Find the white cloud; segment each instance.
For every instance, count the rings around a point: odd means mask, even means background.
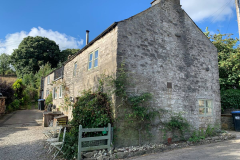
[[[83,44],[83,40],[78,40],[75,38],[67,35],[63,33],[58,33],[60,32],[50,30],[46,30],[40,27],[36,28],[32,28],[30,32],[23,31],[11,34],[9,34],[6,36],[4,41],[1,41],[0,39],[0,54],[3,53],[11,54],[13,51],[13,49],[17,49],[19,44],[20,44],[23,39],[24,38],[28,36],[34,36],[32,37],[39,36],[46,37],[56,42],[56,44],[58,44],[61,50],[63,50],[67,48],[80,48]]]
[[[213,22],[218,21],[222,21],[232,16],[235,11],[234,10],[235,5],[234,0],[181,0],[181,4],[183,9],[188,13],[193,20],[198,22],[201,21],[208,19],[209,19]]]

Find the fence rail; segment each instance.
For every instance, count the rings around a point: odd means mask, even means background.
[[[111,124],[109,123],[107,128],[82,128],[82,125],[79,126],[79,130],[78,145],[78,160],[81,160],[81,152],[86,151],[98,150],[103,149],[108,149],[109,152],[110,148],[112,132]],[[82,142],[85,142],[90,141],[88,142],[95,141],[99,141],[102,140],[107,140],[107,145],[92,146],[88,147],[84,147],[82,146]],[[90,137],[82,138],[82,133],[95,132],[102,132],[100,131],[104,131],[108,132],[106,136]]]

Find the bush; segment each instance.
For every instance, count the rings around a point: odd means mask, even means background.
[[[111,105],[110,101],[107,96],[108,95],[101,92],[96,93],[92,93],[89,91],[84,91],[82,95],[75,104],[73,108],[73,118],[71,122],[69,123],[73,126],[72,127],[69,134],[67,134],[66,138],[66,142],[64,145],[63,149],[65,158],[69,159],[73,159],[74,156],[77,157],[78,136],[79,130],[79,125],[82,125],[84,129],[85,128],[95,128],[104,127],[108,125],[108,122],[112,124],[113,120]],[[89,134],[83,134],[84,138],[85,137],[89,136]],[[90,135],[93,136],[95,135]]]
[[[20,100],[16,99],[10,104],[10,106],[13,110],[17,110],[20,109]]]
[[[8,84],[6,81],[2,81],[0,78],[0,93],[4,94],[2,95],[8,98],[6,100],[6,105],[8,105],[13,101],[14,95],[14,91],[12,87],[12,84]]]
[[[53,99],[52,92],[50,92],[50,93],[46,99],[45,101],[45,105],[53,104]]]
[[[37,101],[38,99],[38,90],[32,87],[28,87],[24,90],[23,94],[25,98],[26,97],[29,103],[31,100]]]
[[[12,87],[15,91],[14,95],[16,99],[20,99],[19,100],[23,98],[23,92],[25,88],[25,87],[22,82],[22,79],[17,79],[13,85],[12,86]]]
[[[222,90],[221,93],[221,103],[222,111],[226,110],[224,109],[229,109],[231,108],[236,109],[240,109],[240,90],[236,89],[229,89],[227,90]]]

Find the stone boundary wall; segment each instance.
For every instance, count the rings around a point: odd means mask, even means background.
[[[163,144],[158,144],[139,146],[133,147],[127,147],[111,150],[112,151],[108,152],[105,150],[96,151],[90,152],[83,154],[83,159],[86,160],[97,160],[102,159],[107,160],[120,159],[124,159],[128,158],[142,155],[147,154],[163,152],[181,148],[185,148],[190,146],[194,146],[207,144],[220,142],[233,139],[236,138],[236,135],[228,133],[222,133],[217,136],[213,137],[209,137],[205,139],[198,142],[190,142],[190,141],[178,143],[174,143],[169,145]]]
[[[233,118],[231,114],[222,114],[221,117],[221,125],[222,129],[227,130],[234,130]]]
[[[0,97],[0,115],[5,114],[6,107],[5,102],[6,97]]]

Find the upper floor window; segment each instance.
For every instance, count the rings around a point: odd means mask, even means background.
[[[48,75],[47,80],[47,84],[50,84],[50,75]]]
[[[99,53],[97,49],[96,51],[89,54],[88,69],[92,69],[93,68],[98,67],[98,57]]]
[[[98,65],[98,50],[96,50],[94,56],[94,67],[97,67]]]
[[[57,89],[58,88],[54,87],[53,94],[53,98],[56,99],[57,99]]]
[[[199,114],[202,116],[211,116],[212,115],[212,111],[213,105],[212,104],[212,100],[200,100],[198,101],[199,105]]]
[[[77,64],[77,62],[75,62],[74,65],[73,76],[76,76]]]
[[[59,98],[62,98],[62,86],[60,86],[59,91]]]

